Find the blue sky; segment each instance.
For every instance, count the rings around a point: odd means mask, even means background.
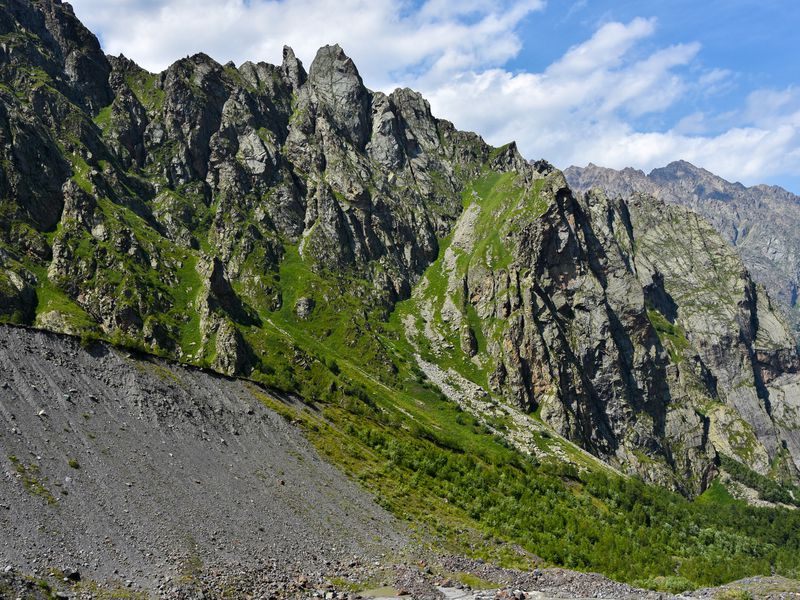
[[[626,23],[640,16],[657,18],[655,34],[639,49],[644,52],[672,44],[697,42],[702,45],[695,62],[687,69],[721,69],[729,74],[723,93],[689,96],[650,124],[665,127],[686,114],[700,109],[724,114],[741,106],[749,91],[762,88],[783,89],[800,83],[800,2],[780,0],[677,0],[597,1],[549,2],[540,14],[531,14],[521,25],[524,49],[506,65],[513,70],[543,70],[563,53],[565,47],[577,44],[590,37],[600,24],[614,21]],[[536,24],[545,19],[549,26],[541,30]]]
[[[630,166],[648,170],[682,158],[734,181],[777,184],[800,194],[800,3],[796,0],[638,0],[466,0],[456,3],[443,0],[409,1],[369,0],[72,0],[77,14],[100,38],[107,53],[122,53],[155,72],[179,58],[202,50],[218,60],[279,62],[284,42],[308,65],[321,44],[339,42],[354,60],[369,88],[390,91],[399,85],[418,89],[430,100],[434,113],[499,145],[515,138],[526,158],[546,158],[559,167],[592,163],[618,168]]]

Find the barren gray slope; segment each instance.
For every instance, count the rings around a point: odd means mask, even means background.
[[[404,543],[395,521],[366,494],[318,456],[296,428],[258,401],[251,384],[155,360],[141,360],[102,345],[87,352],[75,340],[45,333],[0,326],[0,562],[31,570],[68,565],[100,579],[112,577],[152,586],[156,577],[201,561],[206,565],[257,568],[274,560],[288,570],[324,569],[324,561],[388,551]]]

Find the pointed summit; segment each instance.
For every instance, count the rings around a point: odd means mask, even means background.
[[[293,50],[290,46],[283,46],[283,58],[281,67],[284,77],[291,87],[294,92],[298,91],[300,87],[304,84],[307,78],[306,72],[301,61],[297,59]]]
[[[358,147],[363,148],[369,138],[369,110],[370,102],[369,93],[366,89],[355,65],[339,45],[320,47],[309,69],[309,82],[316,96],[319,106],[327,115],[335,127]]]
[[[339,44],[322,46],[318,51],[314,59],[310,68],[311,76],[313,79],[315,71],[318,74],[335,70],[342,74],[357,79],[360,84],[363,85],[362,80],[354,63],[346,54]]]
[[[28,61],[33,61],[54,80],[56,88],[76,103],[94,113],[111,102],[113,95],[108,84],[108,79],[111,68],[97,38],[78,20],[69,4],[53,0],[32,2],[25,0],[10,0],[0,3],[0,35],[16,31],[28,31],[31,36],[13,36],[4,43],[3,62],[9,62],[14,70],[28,68]],[[14,45],[18,47],[9,52]]]

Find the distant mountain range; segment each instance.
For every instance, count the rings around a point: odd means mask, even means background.
[[[636,194],[647,194],[668,203],[686,206],[706,218],[723,237],[732,243],[756,281],[763,284],[789,322],[796,338],[800,340],[800,305],[798,301],[798,288],[800,284],[800,197],[776,186],[759,185],[746,187],[739,183],[731,183],[708,171],[684,161],[676,161],[647,175],[642,171],[630,168],[615,170],[590,164],[583,168],[571,166],[564,173],[570,186],[579,192],[601,187],[608,195],[629,198]]]

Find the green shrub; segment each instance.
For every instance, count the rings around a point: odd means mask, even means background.
[[[714,596],[716,600],[753,600],[753,595],[747,591],[739,589],[728,588],[718,591]]]

